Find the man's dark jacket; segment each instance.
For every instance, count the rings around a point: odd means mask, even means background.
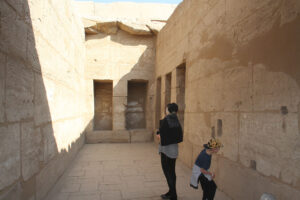
[[[160,120],[160,125],[159,132],[161,140],[161,145],[164,146],[171,144],[174,144],[179,143],[183,141],[183,135],[182,128],[176,114],[174,113],[167,115],[164,119]]]

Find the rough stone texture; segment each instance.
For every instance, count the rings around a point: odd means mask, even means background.
[[[182,161],[191,167],[203,144],[213,135],[220,138],[224,142],[224,147],[217,158],[219,188],[234,199],[259,199],[259,194],[266,192],[274,194],[277,199],[298,199],[300,187],[299,126],[300,72],[299,67],[300,59],[299,51],[300,43],[299,25],[300,2],[295,0],[291,1],[239,1],[235,0],[209,1],[186,0],[178,6],[166,25],[158,34],[156,49],[156,70],[155,79],[161,77],[161,94],[155,94],[161,97],[161,106],[166,104],[165,93],[169,91],[165,86],[167,74],[171,73],[173,78],[177,67],[185,63],[186,69],[184,141],[180,146],[180,157]],[[176,81],[171,80],[171,101],[176,101]],[[243,181],[247,179],[250,183],[244,187]]]
[[[93,131],[87,132],[86,137],[86,142],[89,143],[97,143],[114,142],[118,143],[122,142],[125,143],[130,142],[130,136],[129,131],[124,130],[122,131]]]
[[[6,84],[6,96],[5,94],[6,110],[7,119],[9,122],[13,122],[28,118],[33,118],[33,109],[34,103],[33,105],[34,91],[34,78],[33,71],[29,69],[20,61],[16,60],[12,58],[8,58],[7,63]]]
[[[120,2],[110,3],[105,3],[83,2],[74,2],[76,8],[79,13],[83,16],[95,16],[104,18],[119,19],[132,19],[137,20],[135,19],[144,20],[167,20],[177,6],[176,4],[168,4],[146,3]]]
[[[118,24],[121,30],[125,30],[124,31],[134,35],[152,35],[150,31],[146,25],[136,23],[128,21],[120,21],[122,22],[118,22]]]
[[[79,18],[74,14],[71,1],[41,1],[37,0],[23,1],[9,1],[5,0],[0,2],[0,117],[0,199],[28,199],[32,200],[43,199],[53,185],[62,174],[70,162],[84,143],[83,133],[90,122],[93,113],[88,111],[87,101],[86,84],[84,77],[84,63],[85,55],[83,26]]]
[[[21,147],[22,169],[22,176],[24,180],[25,181],[26,181],[32,176],[39,171],[40,158],[39,155],[42,151],[41,146],[42,148],[41,142],[42,138],[40,130],[40,128],[35,128],[33,122],[28,122],[30,123],[22,123],[21,126],[21,140],[22,142]]]
[[[144,3],[121,2],[105,4],[101,3],[85,2],[77,2],[73,3],[77,9],[77,12],[80,13],[83,18],[85,29],[86,34],[96,34],[100,32],[108,34],[116,34],[119,29],[124,31],[130,34],[137,35],[157,35],[160,30],[162,29],[166,22],[166,21],[177,6],[176,4],[166,4]]]
[[[87,59],[85,75],[86,80],[89,81],[88,91],[93,91],[93,80],[101,81],[105,81],[109,80],[113,81],[113,121],[113,132],[116,131],[126,131],[126,117],[126,112],[128,89],[128,81],[132,80],[137,81],[148,82],[147,86],[146,105],[146,130],[151,130],[152,130],[152,118],[153,116],[151,112],[153,105],[150,100],[153,94],[153,81],[155,53],[154,44],[154,38],[146,36],[134,36],[122,31],[118,31],[118,33],[114,35],[108,35],[101,33],[94,35],[87,35],[86,40],[86,49]],[[94,95],[93,92],[87,101],[90,106],[89,110],[94,110]],[[95,139],[89,139],[88,137],[93,137],[98,133],[92,134],[87,134],[88,142]],[[120,141],[131,141],[126,138],[124,139],[120,134]],[[113,141],[117,140],[114,135],[111,135]],[[151,136],[151,132],[149,131],[145,132]],[[102,137],[106,141],[108,136]],[[143,138],[148,141],[147,137],[141,137]],[[100,142],[98,137],[97,141]]]
[[[20,175],[20,162],[21,164],[20,157],[20,128],[19,124],[13,124],[15,125],[1,126],[0,129],[0,145],[1,151],[0,164],[1,162],[0,169],[0,173],[1,177],[0,182],[0,188],[3,188],[8,186],[15,182],[19,177]]]
[[[58,151],[56,141],[54,137],[53,136],[53,128],[51,124],[49,124],[41,128],[42,135],[43,141],[43,156],[42,161],[43,159],[44,163],[47,163],[53,158],[57,155]]]
[[[299,154],[297,147],[299,144],[299,134],[297,133],[298,125],[297,114],[293,114],[291,113],[283,117],[279,114],[256,114],[242,114],[240,121],[240,159],[243,164],[248,167],[250,166],[250,160],[256,160],[256,170],[267,176],[273,176],[277,178],[281,178],[284,182],[291,184],[296,185],[299,177],[299,170],[295,170],[299,167],[300,162],[297,158],[297,154]],[[253,132],[258,134],[252,135]]]
[[[93,131],[87,132],[86,138],[86,142],[91,144],[98,143],[128,143],[145,142],[149,142],[153,140],[152,131],[150,130],[140,129],[137,129],[133,130],[126,130],[106,131]]]
[[[133,142],[148,142],[152,141],[153,137],[152,135],[152,131],[148,131],[148,130],[146,131],[142,129],[141,130],[137,129],[138,130],[131,130],[130,133],[130,141]]]
[[[6,61],[6,55],[0,52],[0,123],[4,122],[5,114],[5,104],[4,106],[5,100],[5,79]]]

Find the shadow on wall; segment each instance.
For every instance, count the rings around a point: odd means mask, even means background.
[[[240,59],[242,64],[247,66],[250,59],[254,64],[263,63],[267,65],[270,71],[279,72],[283,72],[289,75],[295,79],[300,88],[300,72],[299,67],[300,59],[299,55],[300,49],[300,16],[298,15],[294,20],[283,25],[280,25],[281,21],[280,16],[274,24],[271,30],[254,39],[248,44],[241,47],[238,51],[238,56]]]
[[[0,153],[0,199],[20,199],[24,200],[29,199],[43,199],[62,174],[71,160],[82,145],[84,140],[83,133],[81,133],[79,138],[70,144],[67,149],[58,149],[56,134],[54,131],[48,100],[53,95],[46,91],[39,57],[35,43],[36,39],[34,34],[28,1],[13,2],[8,0],[4,0],[0,2],[0,19],[1,23],[0,36]],[[47,59],[51,59],[56,55],[49,55]],[[75,147],[73,151],[73,144]]]
[[[126,129],[126,114],[130,119],[130,117],[137,118],[133,116],[142,116],[137,113],[130,113],[129,109],[130,110],[142,110],[146,113],[145,116],[145,120],[146,124],[145,129],[152,130],[152,115],[153,111],[154,79],[155,51],[154,47],[155,45],[155,36],[141,36],[131,35],[119,29],[117,34],[111,35],[100,33],[96,35],[89,35],[86,37],[86,41],[95,40],[101,40],[106,39],[124,46],[124,52],[122,49],[122,54],[124,53],[126,55],[119,55],[115,52],[113,52],[116,59],[121,59],[118,61],[113,61],[117,63],[118,71],[120,75],[119,80],[114,79],[113,96],[115,103],[113,113],[114,117],[114,130],[122,130]],[[129,105],[127,101],[128,99],[128,81],[142,85],[146,83],[145,106],[137,106],[140,108],[134,108],[134,106]],[[146,48],[140,54],[138,59],[136,63],[132,66],[130,70],[127,68],[131,65],[127,63],[124,64],[125,60],[127,59],[126,54],[131,54],[131,52],[125,52],[133,47],[138,48]],[[140,97],[135,97],[141,99],[141,95],[137,95]],[[101,66],[96,70],[101,70]],[[137,90],[135,94],[140,94]],[[131,108],[127,107],[131,106]]]

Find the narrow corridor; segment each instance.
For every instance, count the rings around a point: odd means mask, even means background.
[[[167,185],[161,169],[160,160],[156,145],[152,143],[135,143],[133,144],[86,144],[82,149],[61,178],[49,194],[46,200],[128,200],[159,200],[161,194],[167,192]],[[178,160],[176,165],[177,179],[177,190],[180,200],[192,200],[201,199],[202,195],[201,190],[195,190],[189,187],[190,169],[184,165]],[[221,192],[217,191],[215,200],[227,200],[229,198]]]

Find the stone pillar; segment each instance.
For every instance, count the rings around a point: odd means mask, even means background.
[[[125,118],[127,102],[127,84],[128,84],[126,80],[118,81],[120,80],[114,80],[113,83],[113,130],[125,130],[126,128],[125,126],[126,122]]]

